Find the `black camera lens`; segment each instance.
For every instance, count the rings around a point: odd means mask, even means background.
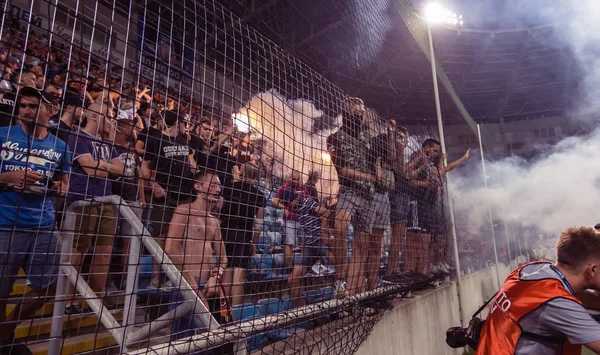
[[[446,344],[452,348],[462,348],[468,345],[467,337],[466,339],[467,330],[466,328],[458,327],[450,327],[446,332]]]

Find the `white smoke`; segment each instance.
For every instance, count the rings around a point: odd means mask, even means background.
[[[579,82],[579,87],[566,86],[571,91],[566,94],[571,98],[574,117],[598,122],[600,117],[598,113],[600,106],[598,98],[600,94],[600,46],[600,1],[596,0],[507,0],[504,7],[504,13],[496,15],[517,27],[524,28],[531,26],[553,26],[553,37],[538,39],[536,45],[551,48],[557,48],[573,55],[576,62],[574,67],[567,69],[566,65],[555,69],[558,76],[562,76],[570,69],[571,80],[576,77]],[[560,59],[565,64],[566,59]]]
[[[583,137],[571,137],[563,140],[549,150],[545,156],[534,162],[527,162],[514,157],[495,162],[485,162],[489,180],[499,180],[500,184],[494,183],[488,188],[484,187],[482,173],[474,169],[464,174],[451,174],[449,178],[452,193],[456,194],[455,205],[455,212],[468,217],[469,233],[478,233],[481,227],[489,226],[488,209],[492,210],[495,220],[502,220],[508,223],[522,223],[526,226],[533,226],[548,234],[556,236],[569,226],[593,226],[600,221],[598,210],[600,203],[600,164],[596,164],[600,159],[600,128]],[[471,159],[476,158],[473,154]]]
[[[260,159],[270,159],[273,168],[271,173],[280,178],[288,177],[292,170],[302,171],[304,182],[311,171],[320,171],[321,179],[317,186],[321,196],[325,197],[337,194],[339,187],[338,176],[327,151],[326,141],[328,136],[336,132],[341,125],[341,115],[334,118],[325,117],[323,112],[317,109],[312,102],[305,100],[288,100],[274,90],[271,90],[254,95],[237,113],[247,118],[253,134],[259,139],[263,139],[263,151]],[[323,127],[315,131],[316,126]]]

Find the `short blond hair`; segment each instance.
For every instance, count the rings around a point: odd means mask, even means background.
[[[558,263],[577,269],[594,259],[600,260],[600,233],[597,233],[593,228],[585,227],[571,227],[561,233],[556,244],[557,254],[557,259]]]

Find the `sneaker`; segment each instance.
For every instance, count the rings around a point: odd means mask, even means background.
[[[335,274],[335,267],[332,265],[322,265],[323,273],[325,275],[330,275]]]
[[[74,303],[66,307],[65,308],[65,315],[75,315],[83,313],[83,309],[79,303]]]
[[[170,280],[167,280],[159,289],[160,291],[168,293],[169,292],[171,292],[175,290],[175,288],[174,286]]]
[[[450,271],[443,262],[439,266],[439,270],[444,274],[449,274],[450,272]]]
[[[105,293],[108,294],[114,294],[119,292],[120,291],[116,286],[114,282],[110,282],[110,284],[105,287]]]
[[[334,286],[334,294],[336,299],[346,298],[347,294],[347,285],[346,281],[342,280],[336,280]]]
[[[159,288],[160,281],[159,278],[153,278],[150,284],[147,288],[149,290],[158,290]]]

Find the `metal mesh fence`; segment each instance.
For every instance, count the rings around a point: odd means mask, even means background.
[[[432,131],[423,127],[403,127],[401,121],[379,114],[362,99],[351,96],[249,26],[216,1],[138,1],[2,1],[1,41],[0,170],[0,338],[3,347],[19,351],[26,347],[34,354],[68,354],[92,351],[154,353],[202,353],[227,354],[242,351],[261,353],[314,352],[353,354],[389,305],[389,301],[447,278],[451,271],[443,176],[450,168],[441,164],[440,145]]]

